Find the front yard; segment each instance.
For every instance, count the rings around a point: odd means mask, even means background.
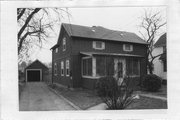
[[[165,101],[158,99],[151,98],[142,96],[140,96],[140,99],[137,99],[132,102],[127,108],[128,109],[167,109],[167,101]]]
[[[67,88],[57,86],[53,85],[49,85],[49,87],[50,87],[54,90],[59,94],[63,96],[77,106],[83,110],[85,110],[89,108],[97,105],[103,102],[100,97],[97,96],[96,93],[90,90],[84,89],[77,89],[71,90]],[[133,101],[127,108],[127,110],[130,109],[167,109],[167,101],[162,101],[164,100],[157,99],[146,97],[140,95],[140,98]],[[160,94],[160,93],[161,92],[157,93]]]
[[[94,94],[93,91],[85,89],[77,89],[71,90],[67,88],[60,87],[55,85],[49,85],[49,87],[50,87],[56,91],[56,92],[64,97],[80,108],[83,110],[88,109],[88,108],[96,105],[102,103],[102,102],[101,98]]]

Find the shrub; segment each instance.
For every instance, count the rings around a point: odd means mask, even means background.
[[[151,74],[144,76],[142,80],[142,87],[146,90],[151,92],[155,92],[159,90],[161,87],[162,79],[156,75],[152,74]]]
[[[117,81],[115,78],[111,77],[103,77],[98,80],[96,85],[97,85],[96,87],[98,94],[106,104],[110,110],[117,109],[124,109],[132,102],[135,97],[132,95],[133,91],[133,90],[128,87],[128,83],[124,83],[124,80],[122,84],[118,86]],[[126,78],[126,82],[128,82],[128,78]]]
[[[111,87],[113,87],[112,82],[113,84],[114,78],[112,77],[102,77],[99,79],[98,80],[96,84],[96,89],[99,96],[104,97],[108,95]]]

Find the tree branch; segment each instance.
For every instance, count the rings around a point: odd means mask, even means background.
[[[19,14],[17,18],[18,21],[22,16],[24,13],[26,9],[24,7]]]
[[[38,13],[40,9],[41,11],[41,8],[38,8],[34,9],[34,10],[27,18],[24,24],[18,33],[18,40],[19,40],[21,35],[25,29],[32,18],[35,13],[36,15],[37,11]]]

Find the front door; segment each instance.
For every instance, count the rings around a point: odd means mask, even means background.
[[[114,63],[115,61],[115,77],[118,81],[118,85],[120,85],[122,82],[125,76],[126,72],[126,67],[125,69],[126,66],[125,59],[121,58],[116,58],[118,59],[115,59]]]

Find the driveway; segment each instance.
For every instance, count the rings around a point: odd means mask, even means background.
[[[45,83],[39,82],[29,82],[31,83],[26,83],[26,85],[21,94],[20,100],[19,103],[19,110],[22,111],[45,111],[62,110],[75,110],[75,108],[74,108],[60,97],[55,94],[49,90],[47,85]]]

